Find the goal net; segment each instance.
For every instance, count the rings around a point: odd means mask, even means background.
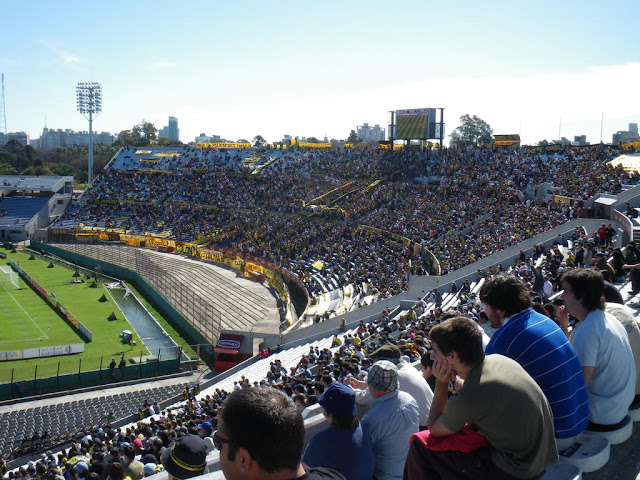
[[[19,277],[18,273],[13,271],[11,267],[7,266],[0,266],[1,275],[3,288],[5,290],[15,289],[19,289]]]

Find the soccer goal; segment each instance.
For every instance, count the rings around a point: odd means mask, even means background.
[[[13,271],[11,267],[7,266],[0,266],[0,270],[2,274],[2,284],[4,290],[19,289],[19,277],[18,273]]]

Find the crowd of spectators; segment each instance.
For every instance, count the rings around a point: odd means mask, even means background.
[[[210,245],[256,255],[297,273],[312,293],[317,288],[310,280],[318,260],[342,280],[368,286],[380,298],[392,296],[407,288],[409,274],[422,271],[421,256],[387,235],[364,233],[363,225],[404,237],[432,251],[439,260],[443,275],[586,213],[581,203],[597,193],[619,194],[623,184],[637,181],[637,176],[606,164],[619,152],[613,147],[599,145],[591,147],[566,147],[551,153],[539,148],[525,148],[515,151],[480,149],[429,151],[390,151],[370,148],[306,152],[284,151],[257,176],[242,166],[241,155],[190,148],[175,157],[160,157],[166,170],[150,169],[130,150],[125,150],[98,178],[78,203],[60,219],[58,225],[79,224],[121,229],[132,233],[158,235],[185,241],[213,235]],[[541,198],[533,200],[536,190],[547,182],[556,194],[568,196],[576,201],[572,209]]]
[[[207,401],[199,402],[193,396],[182,408],[172,411],[155,411],[153,405],[148,406],[155,413],[145,420],[126,428],[113,428],[109,426],[97,427],[87,433],[79,440],[55,455],[50,451],[43,453],[37,461],[31,461],[16,471],[9,472],[3,479],[73,480],[80,478],[88,480],[137,480],[154,474],[163,470],[162,455],[174,440],[189,434],[205,436],[212,433],[211,424],[204,419],[215,413],[214,406]]]

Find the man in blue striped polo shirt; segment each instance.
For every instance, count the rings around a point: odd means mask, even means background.
[[[555,436],[559,452],[572,445],[575,439],[589,424],[589,408],[587,392],[579,361],[574,350],[563,331],[555,322],[531,309],[531,296],[525,285],[513,275],[501,274],[485,282],[480,292],[480,299],[484,305],[487,316],[503,326],[495,332],[485,350],[487,354],[498,353],[516,360],[536,382],[544,393],[553,411]]]

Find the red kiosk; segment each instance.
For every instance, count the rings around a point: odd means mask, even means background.
[[[222,333],[214,350],[216,355],[215,362],[215,368],[216,372],[222,372],[240,363],[250,357],[252,355],[239,353],[240,348],[244,339],[244,335],[239,335],[226,333]]]

